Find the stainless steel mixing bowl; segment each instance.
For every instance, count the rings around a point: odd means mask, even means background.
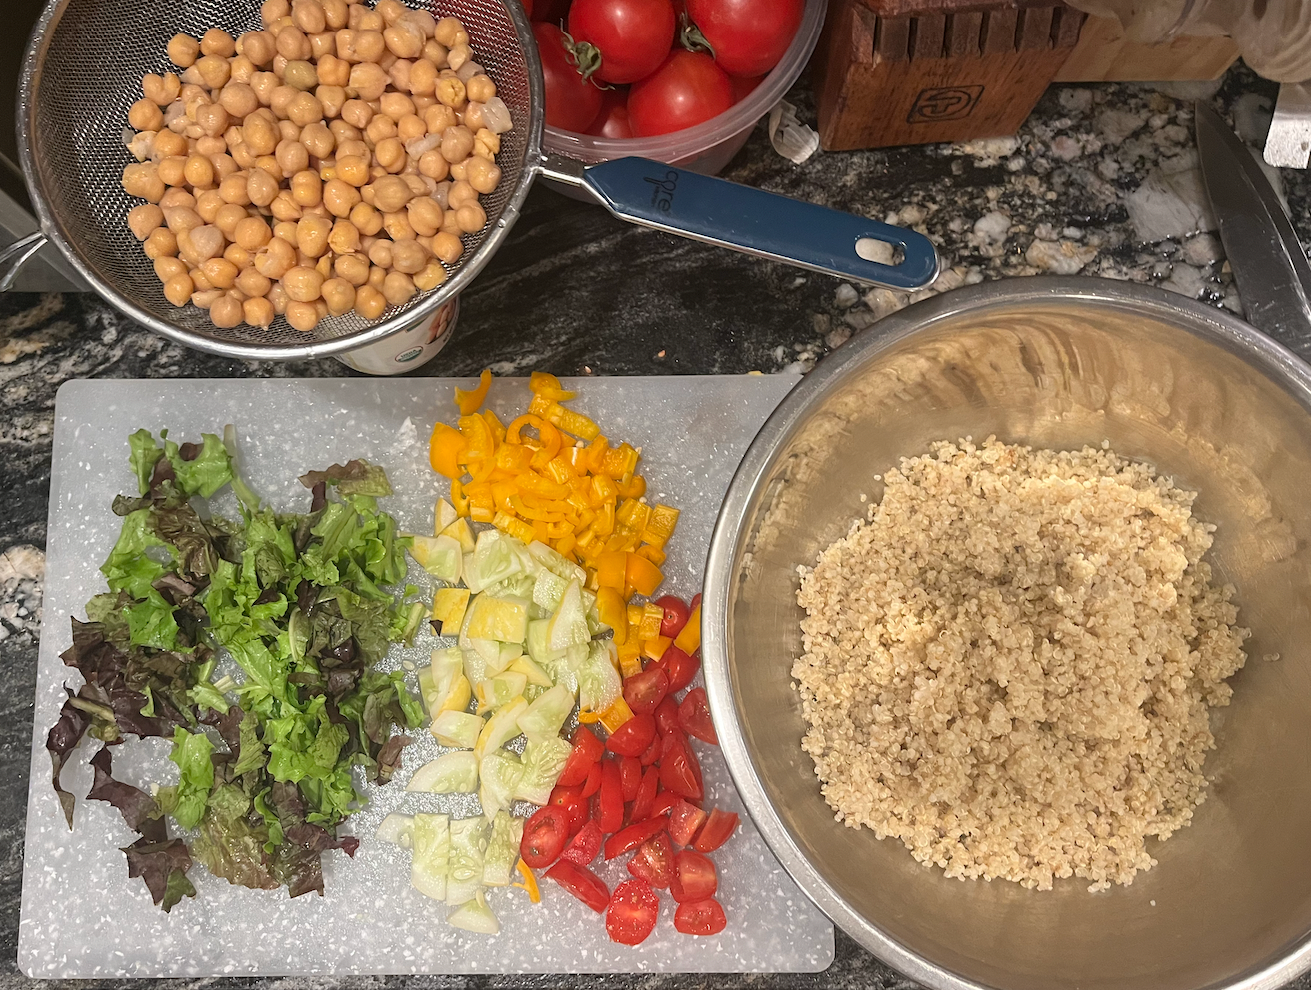
[[[889,317],[826,360],[789,395],[755,439],[731,484],[712,540],[704,590],[704,658],[710,701],[725,756],[748,810],[783,865],[823,910],[876,956],[934,990],[989,987],[1010,990],[1179,990],[1277,987],[1311,967],[1311,383],[1311,369],[1283,348],[1226,313],[1153,288],[1089,279],[1022,279],[952,292]],[[1205,765],[1212,785],[1192,824],[1152,850],[1160,864],[1127,886],[1089,894],[1086,881],[1064,880],[1049,892],[1028,891],[1008,881],[957,881],[916,863],[899,841],[837,824],[821,796],[811,760],[799,747],[804,727],[789,671],[801,648],[796,570],[847,529],[882,492],[872,476],[937,439],[989,436],[1045,447],[1071,448],[1108,439],[1119,454],[1149,461],[1199,493],[1194,513],[1219,525],[1211,557],[1221,579],[1236,585],[1241,622],[1253,629],[1247,665],[1233,679],[1234,701],[1213,714],[1217,746]]]

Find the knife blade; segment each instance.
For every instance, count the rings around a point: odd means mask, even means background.
[[[1220,236],[1242,298],[1246,320],[1305,358],[1311,358],[1311,267],[1277,195],[1249,150],[1214,110],[1200,102],[1195,105],[1196,135],[1201,171],[1219,228]]]

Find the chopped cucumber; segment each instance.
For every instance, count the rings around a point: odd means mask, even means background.
[[[448,536],[440,536],[430,537],[412,534],[409,551],[412,557],[429,573],[451,584],[456,584],[460,579],[462,571],[462,554],[458,541]]]
[[[470,750],[458,750],[440,756],[419,768],[406,786],[407,791],[434,793],[472,793],[478,789],[478,759]]]
[[[419,813],[413,816],[412,837],[413,848],[411,881],[414,887],[421,893],[436,900],[446,899],[451,841],[448,815]]]
[[[579,683],[576,672],[570,668],[564,657],[551,663],[542,664],[544,668],[551,677],[556,685],[566,688],[572,695],[577,696]]]
[[[478,571],[474,552],[467,551],[462,554],[462,578],[466,587],[474,594],[480,593],[484,587],[484,583]]]
[[[479,888],[472,898],[464,902],[447,916],[447,921],[451,926],[474,933],[489,935],[499,934],[499,923],[495,915],[487,904],[484,892]]]
[[[430,730],[439,744],[456,749],[472,750],[483,728],[483,718],[467,712],[443,711],[432,722]]]
[[[434,535],[440,535],[460,517],[453,506],[444,498],[439,498],[435,504],[434,521]]]
[[[486,639],[506,643],[522,643],[526,635],[528,618],[528,601],[522,598],[506,597],[497,598],[485,592],[473,598],[469,606],[469,620],[464,629],[465,634],[472,640]]]
[[[473,554],[476,544],[467,520],[460,517],[438,535],[452,536],[461,546],[462,554]]]
[[[494,529],[487,529],[477,535],[474,562],[483,588],[525,571],[525,564],[513,545],[520,542]]]
[[[515,798],[540,805],[546,804],[571,752],[571,743],[558,736],[534,741],[530,739],[525,747],[522,763],[525,771],[514,794]]]
[[[566,665],[570,670],[577,671],[585,664],[590,653],[590,644],[577,644],[568,648],[565,653],[564,661]]]
[[[502,661],[502,644],[497,640],[469,638],[472,653],[476,652],[482,659],[485,667],[484,678],[500,673],[509,664],[509,660]]]
[[[558,736],[560,729],[573,709],[575,701],[574,693],[562,686],[555,686],[548,689],[534,701],[530,703],[518,720],[518,728],[530,742]]]
[[[551,687],[553,683],[549,675],[527,655],[522,655],[515,659],[508,669],[525,675],[528,683],[547,688]]]
[[[586,660],[577,670],[579,702],[583,709],[594,712],[602,712],[609,708],[622,693],[621,679],[611,660],[610,651],[613,640],[593,643]]]
[[[379,825],[375,834],[377,839],[407,849],[413,848],[413,840],[414,820],[412,816],[393,812],[387,815]]]
[[[450,905],[460,904],[472,899],[481,886],[484,867],[484,857],[490,830],[482,816],[450,821],[450,851],[446,903]]]
[[[511,816],[506,810],[499,810],[494,815],[491,834],[484,860],[483,883],[489,886],[508,886],[519,855],[524,820]]]
[[[485,754],[499,748],[520,733],[517,724],[518,717],[527,709],[527,701],[520,697],[513,700],[499,709],[487,720],[475,746],[475,752],[481,758]]]
[[[498,582],[485,586],[483,593],[492,595],[496,597],[518,597],[528,600],[532,598],[535,579],[531,574],[524,573],[515,575]]]
[[[479,711],[496,709],[521,696],[527,685],[527,676],[523,673],[507,671],[478,683],[475,688],[475,695],[479,704]]]
[[[463,623],[470,596],[468,588],[439,588],[434,594],[431,610],[431,617],[442,625],[442,635],[449,636],[455,635]]]
[[[524,768],[517,754],[501,749],[486,752],[480,763],[481,776],[480,799],[484,814],[490,817],[510,806],[524,774]]]
[[[586,611],[583,607],[581,585],[576,581],[571,581],[563,594],[560,604],[550,620],[547,647],[552,650],[565,649],[570,646],[589,643],[591,635],[586,622]]]
[[[569,581],[549,570],[542,568],[537,573],[531,597],[534,603],[552,613],[559,607],[562,598],[569,585]]]
[[[527,628],[526,643],[527,652],[532,659],[540,664],[547,664],[559,659],[563,656],[564,650],[556,650],[549,647],[549,632],[550,622],[549,618],[529,620]]]
[[[540,566],[565,579],[564,581],[577,580],[581,583],[585,582],[587,577],[586,571],[577,564],[569,560],[552,548],[539,541],[534,541],[527,546],[527,551]]]

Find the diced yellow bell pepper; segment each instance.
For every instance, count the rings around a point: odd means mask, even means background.
[[[516,883],[512,885],[523,889],[527,892],[531,903],[536,904],[541,902],[540,890],[532,870],[526,864],[523,860],[519,859],[517,865],[517,870],[524,878],[524,884]]]
[[[600,621],[614,630],[614,638],[616,646],[623,644],[626,640],[627,628],[627,618],[625,605],[619,594],[617,589],[609,586],[600,586],[597,592],[596,605]]]
[[[493,411],[489,409],[481,410],[481,415],[487,423],[492,435],[495,439],[497,445],[504,444],[506,435],[506,428]]]
[[[622,499],[641,499],[647,490],[646,480],[642,475],[627,475],[617,483],[618,494]]]
[[[657,504],[652,511],[642,533],[643,541],[662,548],[674,531],[680,513],[678,509],[662,504]]]
[[[609,733],[613,733],[622,725],[633,717],[633,713],[624,699],[621,695],[609,708],[599,714],[599,720]]]
[[[492,520],[493,525],[498,529],[527,543],[531,543],[535,538],[535,532],[531,525],[505,512],[496,512]]]
[[[643,655],[653,660],[659,660],[672,642],[671,638],[658,635],[653,638],[647,639],[642,643]]]
[[[657,567],[662,567],[667,557],[664,551],[650,544],[645,544],[637,549],[635,552],[649,560]]]
[[[693,609],[686,623],[674,641],[674,645],[689,655],[695,652],[701,646],[701,606],[699,602],[694,610]]]
[[[619,658],[620,670],[622,677],[626,680],[641,673],[643,669],[640,655],[636,654],[626,655],[621,652]]]
[[[653,594],[663,580],[663,575],[659,568],[646,558],[631,552],[627,554],[626,572],[625,570],[626,581],[638,593],[645,596],[649,596]]]
[[[492,380],[492,374],[490,369],[484,369],[480,376],[478,385],[472,390],[455,389],[455,402],[462,416],[468,416],[474,413],[479,409],[486,397]]]
[[[637,672],[641,671],[641,645],[637,637],[635,628],[630,625],[625,641],[616,648],[621,671],[625,678],[632,675],[629,672],[635,662]]]
[[[664,612],[662,607],[654,603],[648,602],[642,608],[642,615],[640,620],[638,637],[641,642],[660,636],[660,627],[663,620]]]
[[[461,432],[445,423],[438,422],[434,426],[430,439],[429,450],[430,464],[434,471],[450,479],[456,479],[464,473],[459,466],[463,461],[467,445],[464,437]]]
[[[468,517],[470,514],[470,503],[468,497],[464,494],[462,482],[457,478],[451,480],[450,500],[458,515],[462,517]]]
[[[541,372],[533,372],[530,378],[530,390],[535,394],[540,394],[549,399],[556,401],[565,401],[575,397],[575,392],[564,390],[558,378],[552,374]]]
[[[599,587],[613,589],[617,592],[623,588],[625,582],[626,562],[626,555],[622,552],[603,552],[598,559],[597,576]]]

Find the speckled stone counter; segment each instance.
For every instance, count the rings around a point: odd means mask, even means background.
[[[629,225],[542,188],[535,189],[505,246],[465,294],[455,339],[418,375],[468,375],[488,365],[503,376],[541,370],[564,374],[633,375],[805,371],[855,333],[924,295],[991,278],[1052,272],[1148,281],[1238,312],[1242,308],[1201,189],[1192,136],[1192,100],[1205,98],[1225,113],[1250,143],[1259,144],[1269,120],[1275,88],[1239,68],[1214,85],[1054,87],[1016,138],[917,148],[817,155],[798,167],[777,155],[759,128],[725,174],[736,181],[916,228],[936,241],[946,267],[934,289],[913,295],[850,284]],[[59,384],[72,378],[340,376],[354,374],[332,359],[284,364],[233,361],[186,350],[144,331],[92,296],[0,296],[0,988],[32,985],[15,968],[32,697],[41,599],[54,397]],[[835,965],[818,975],[751,977],[753,987],[913,988],[839,932]],[[294,988],[559,986],[559,978],[430,977],[344,980],[308,979],[196,981],[193,986]],[[1289,171],[1275,175],[1303,242],[1311,245],[1311,175]],[[619,987],[732,987],[744,981],[733,977],[579,978],[569,985]],[[804,83],[789,97],[813,124],[813,104]]]

